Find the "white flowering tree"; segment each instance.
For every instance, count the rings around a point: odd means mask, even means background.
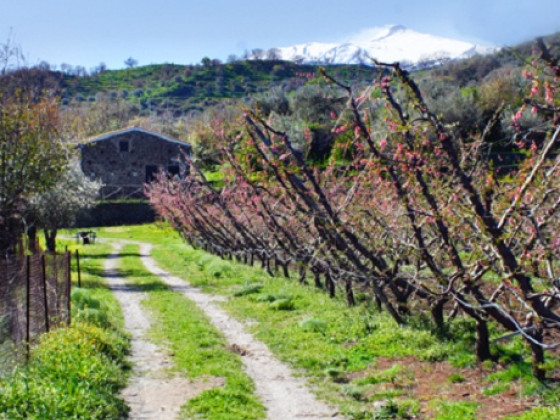
[[[82,210],[91,207],[94,203],[98,195],[102,183],[98,181],[91,181],[85,176],[77,164],[75,165],[70,165],[65,175],[50,189],[40,194],[35,195],[31,201],[29,216],[28,218],[33,229],[39,228],[44,230],[46,244],[49,251],[54,252],[56,248],[55,244],[57,232],[60,228],[68,227],[74,224],[77,214]]]

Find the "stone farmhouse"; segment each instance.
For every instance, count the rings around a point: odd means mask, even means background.
[[[85,175],[102,181],[104,185],[101,191],[102,198],[125,198],[142,197],[144,184],[153,180],[160,171],[165,171],[171,176],[183,176],[188,173],[188,166],[185,162],[185,154],[190,156],[191,146],[184,142],[153,132],[137,127],[132,127],[111,132],[92,138],[79,145],[81,152],[81,168]]]

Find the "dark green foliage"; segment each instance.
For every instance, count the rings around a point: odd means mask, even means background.
[[[259,293],[262,289],[263,288],[263,284],[259,283],[253,283],[255,284],[247,283],[243,286],[243,287],[235,292],[234,291],[234,296],[237,296],[236,297]]]
[[[292,299],[286,298],[282,299],[279,299],[272,302],[271,301],[270,308],[272,309],[282,311],[290,311],[295,309],[295,305]]]
[[[106,201],[97,203],[95,206],[82,212],[77,218],[76,225],[78,227],[114,226],[121,225],[131,224],[152,223],[155,219],[155,213],[147,201],[136,200],[134,201],[120,201]]]

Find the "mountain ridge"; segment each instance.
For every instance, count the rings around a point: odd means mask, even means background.
[[[477,54],[485,55],[497,51],[496,47],[477,44],[424,33],[413,30],[403,25],[386,25],[386,26],[370,28],[362,31],[356,35],[338,43],[312,42],[277,48],[279,58],[284,60],[307,64],[373,64],[373,59],[385,62],[400,62],[411,68],[425,67],[441,64],[447,61],[472,57]]]

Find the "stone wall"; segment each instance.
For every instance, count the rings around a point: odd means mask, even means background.
[[[135,191],[142,191],[144,183],[151,181],[158,171],[163,169],[173,175],[183,174],[186,170],[183,154],[189,152],[190,146],[176,142],[165,140],[164,138],[141,131],[128,130],[100,140],[93,140],[81,146],[82,158],[82,169],[85,175],[93,179],[100,179],[104,184],[102,191],[102,196],[132,196]]]

